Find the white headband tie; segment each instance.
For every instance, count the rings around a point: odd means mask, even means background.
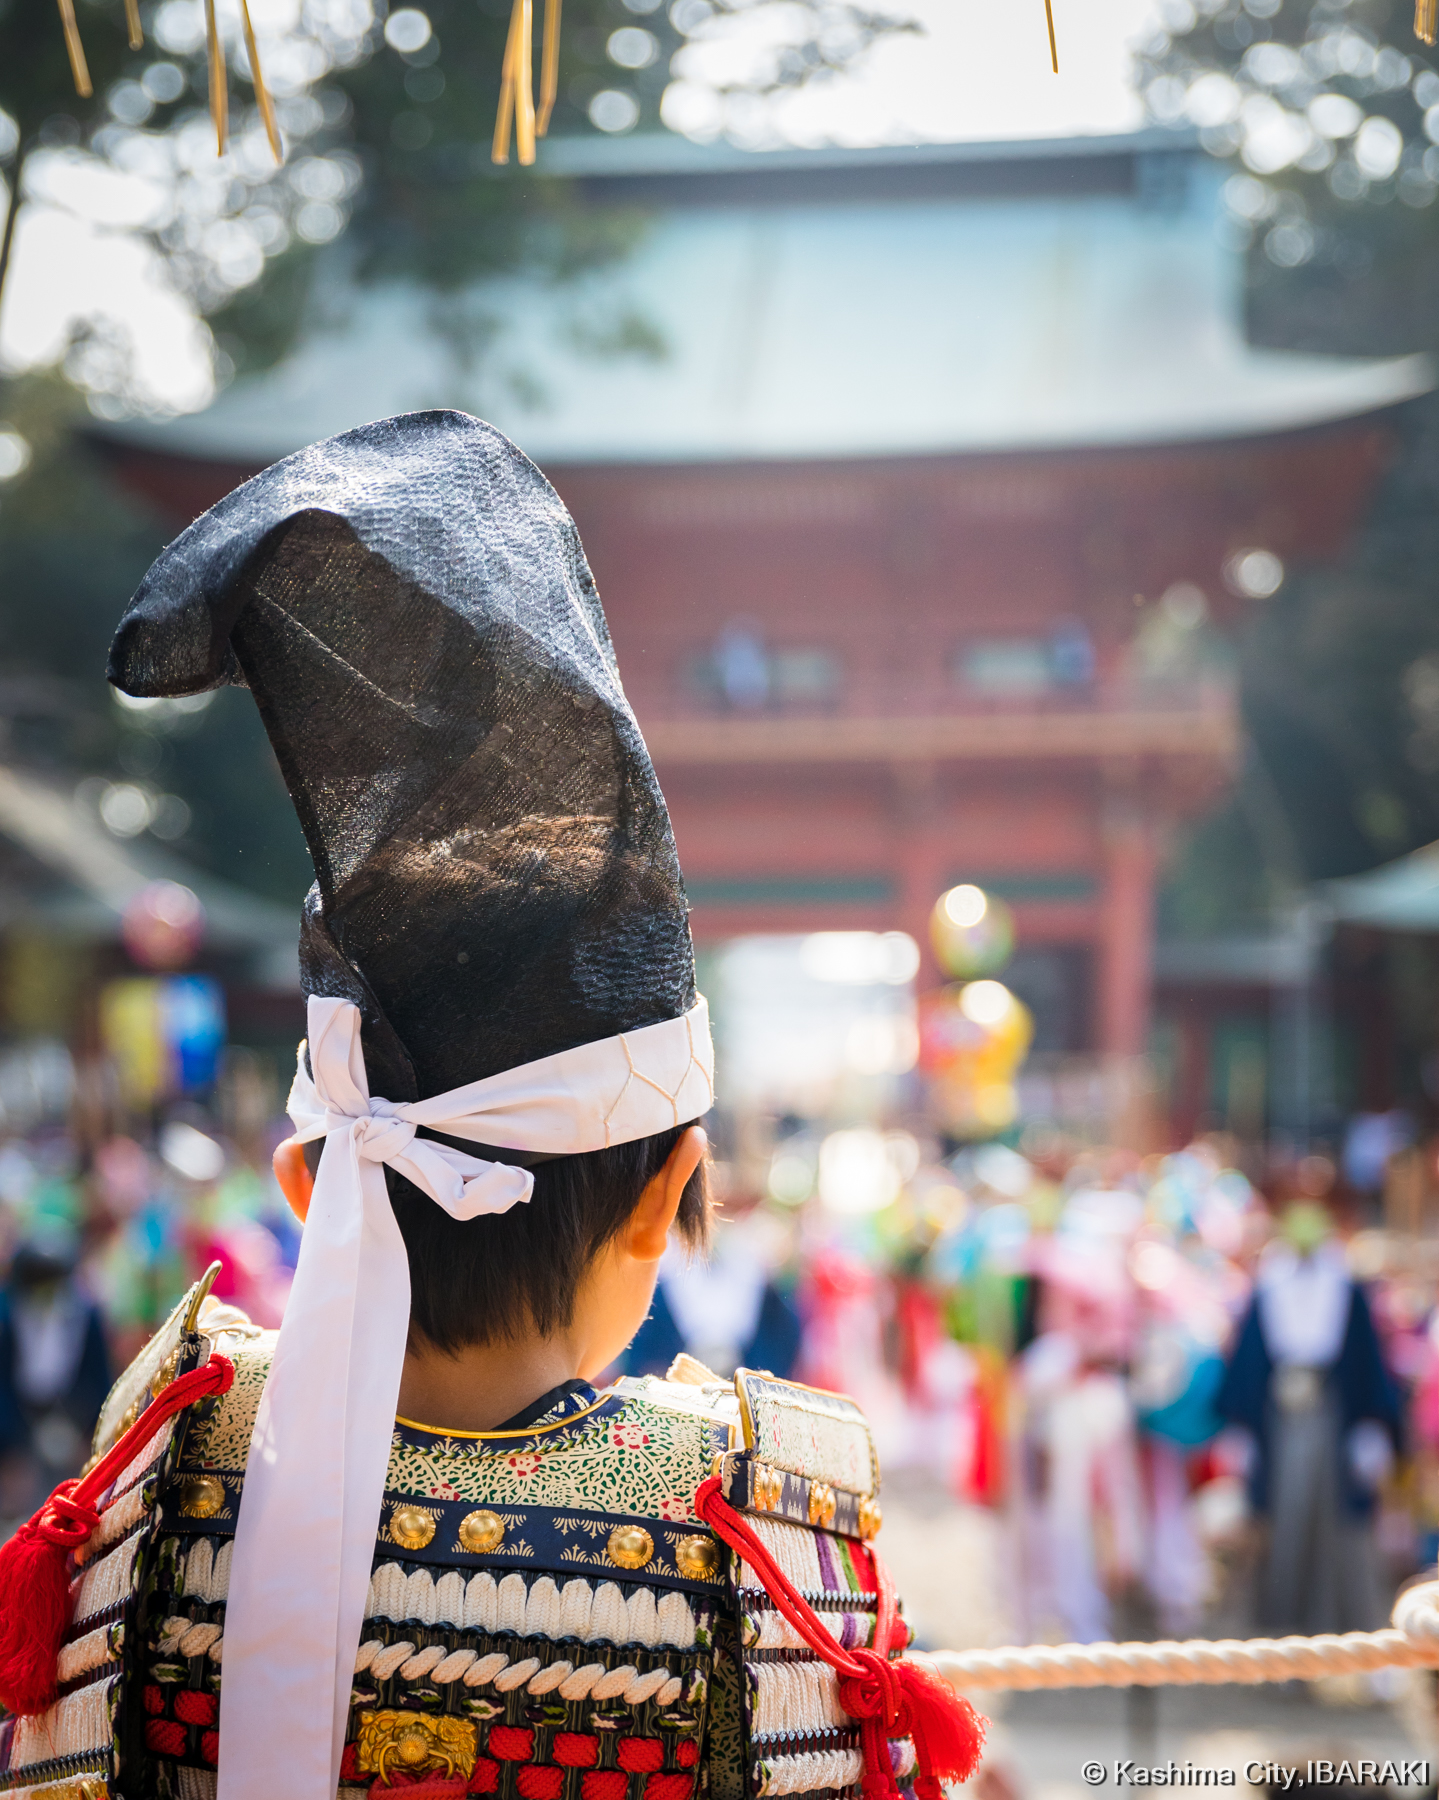
[[[416,1103],[397,1103],[369,1095],[357,1007],[344,1000],[310,997],[307,1012],[311,1076],[302,1049],[288,1110],[302,1141],[325,1137],[293,1285],[252,1435],[226,1612],[217,1800],[334,1800],[385,1484],[410,1316],[408,1257],[388,1197],[382,1165],[392,1166],[457,1220],[504,1212],[533,1194],[531,1171],[477,1157],[415,1134],[420,1127],[496,1148],[574,1155],[656,1134],[703,1115],[713,1102],[713,1055],[705,1000],[679,1018],[574,1048]]]

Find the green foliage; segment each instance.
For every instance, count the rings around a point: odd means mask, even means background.
[[[80,0],[81,28],[96,84],[93,103],[74,96],[58,18],[49,0],[0,0],[0,107],[20,129],[12,172],[36,151],[71,149],[145,180],[155,195],[148,231],[177,283],[214,322],[232,367],[272,364],[291,344],[317,291],[318,250],[346,232],[342,255],[325,267],[325,281],[403,279],[449,295],[495,273],[525,271],[562,282],[623,255],[642,225],[637,219],[581,203],[568,182],[490,158],[510,0],[431,0],[402,9],[412,30],[387,30],[386,0],[307,0],[298,26],[284,39],[259,45],[287,150],[287,166],[277,170],[264,136],[236,23],[221,9],[231,71],[232,143],[217,161],[206,117],[207,81],[201,0],[144,0],[145,49],[127,50],[121,0]],[[565,0],[553,137],[590,132],[589,110],[598,93],[639,129],[657,129],[672,59],[693,34],[765,20],[746,93],[797,85],[816,73],[847,68],[886,30],[906,28],[846,0],[673,0]],[[648,354],[654,348],[642,326],[597,329],[596,350]]]
[[[24,473],[0,487],[0,701],[7,732],[0,759],[14,758],[59,776],[105,776],[183,798],[192,813],[190,829],[174,847],[185,857],[245,886],[296,902],[311,880],[309,860],[258,715],[247,693],[226,689],[203,712],[171,718],[123,709],[104,680],[109,643],[122,609],[167,535],[156,517],[115,487],[101,442],[86,437],[84,403],[62,378],[54,374],[12,381],[6,396],[7,420],[31,445],[32,461]]]
[[[1275,347],[1369,356],[1439,347],[1439,76],[1434,53],[1415,40],[1409,0],[1165,0],[1166,27],[1142,48],[1141,73],[1151,114],[1165,123],[1197,125],[1204,148],[1234,165],[1225,193],[1230,240],[1247,251],[1249,337]],[[1241,650],[1243,706],[1253,753],[1230,808],[1199,831],[1171,884],[1166,921],[1171,927],[1255,915],[1302,880],[1361,871],[1439,836],[1439,407],[1431,398],[1397,410],[1398,451],[1356,545],[1337,568],[1293,570],[1279,594],[1259,608]]]
[[[1369,356],[1430,347],[1439,342],[1439,80],[1434,52],[1415,40],[1409,0],[1171,0],[1165,10],[1171,27],[1146,45],[1141,67],[1150,110],[1163,122],[1197,124],[1206,150],[1235,163],[1236,177],[1227,190],[1233,233],[1249,246],[1250,329],[1256,342]]]

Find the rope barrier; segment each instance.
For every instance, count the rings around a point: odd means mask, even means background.
[[[1246,1684],[1303,1679],[1389,1668],[1439,1668],[1439,1581],[1428,1581],[1404,1591],[1394,1605],[1391,1628],[1376,1632],[1275,1639],[1074,1644],[928,1653],[927,1660],[959,1691],[1210,1684]]]

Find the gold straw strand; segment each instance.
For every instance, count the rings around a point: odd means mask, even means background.
[[[248,0],[241,0],[241,11],[245,42],[255,96],[271,149],[277,164],[283,163],[283,148],[271,99],[264,81]]]
[[[510,136],[514,97],[514,70],[517,57],[520,31],[519,14],[522,0],[514,0],[503,60],[501,83],[492,148],[492,161],[497,164],[508,164]]]
[[[513,78],[515,93],[515,133],[519,162],[524,166],[533,165],[535,158],[536,119],[533,86],[533,0],[519,0],[521,20],[520,39]]]
[[[74,84],[78,97],[91,98],[93,89],[75,15],[73,0],[57,0]]]
[[[544,38],[543,45],[539,110],[536,126],[537,135],[542,137],[546,135],[558,91],[561,11],[562,0],[545,0]],[[1425,0],[1415,0],[1422,5]],[[1427,0],[1430,5],[1436,0]]]
[[[1436,23],[1439,23],[1439,0],[1416,0],[1414,24],[1415,35],[1426,45],[1433,46],[1436,41]]]
[[[139,9],[138,0],[125,0],[125,13],[128,36],[128,48],[136,52],[144,47],[144,39]]]
[[[1052,0],[1045,0],[1045,8],[1052,67],[1052,71],[1057,75],[1059,71],[1055,30],[1052,7]],[[1416,5],[1434,4],[1434,0],[1416,0]]]
[[[217,141],[217,154],[224,154],[228,133],[228,100],[227,77],[223,48],[218,29],[214,0],[205,0],[205,7],[208,48],[209,103]]]

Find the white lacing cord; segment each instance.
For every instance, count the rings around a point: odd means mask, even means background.
[[[935,1652],[921,1657],[961,1691],[1208,1684],[1253,1684],[1395,1668],[1439,1667],[1439,1581],[1428,1581],[1404,1591],[1394,1605],[1391,1629],[1368,1633],[1242,1640],[1076,1644]]]
[[[563,1700],[620,1698],[633,1705],[653,1698],[663,1705],[673,1704],[683,1690],[683,1681],[664,1666],[641,1674],[635,1666],[626,1664],[612,1670],[597,1661],[577,1668],[564,1659],[544,1666],[535,1656],[512,1663],[505,1653],[493,1652],[481,1657],[473,1650],[446,1651],[438,1644],[417,1652],[414,1644],[404,1640],[388,1646],[376,1638],[361,1643],[355,1659],[355,1674],[368,1672],[379,1681],[398,1672],[405,1680],[427,1675],[436,1686],[460,1680],[472,1687],[492,1683],[499,1692],[509,1692],[523,1686],[530,1694],[543,1695],[558,1689]],[[189,1620],[171,1619],[162,1628],[162,1636],[175,1628],[191,1630]],[[197,1630],[219,1630],[214,1627],[193,1627]]]
[[[161,1623],[159,1648],[162,1655],[191,1657],[206,1654],[215,1662],[222,1661],[222,1625],[201,1622],[197,1623],[181,1616],[172,1616]]]

